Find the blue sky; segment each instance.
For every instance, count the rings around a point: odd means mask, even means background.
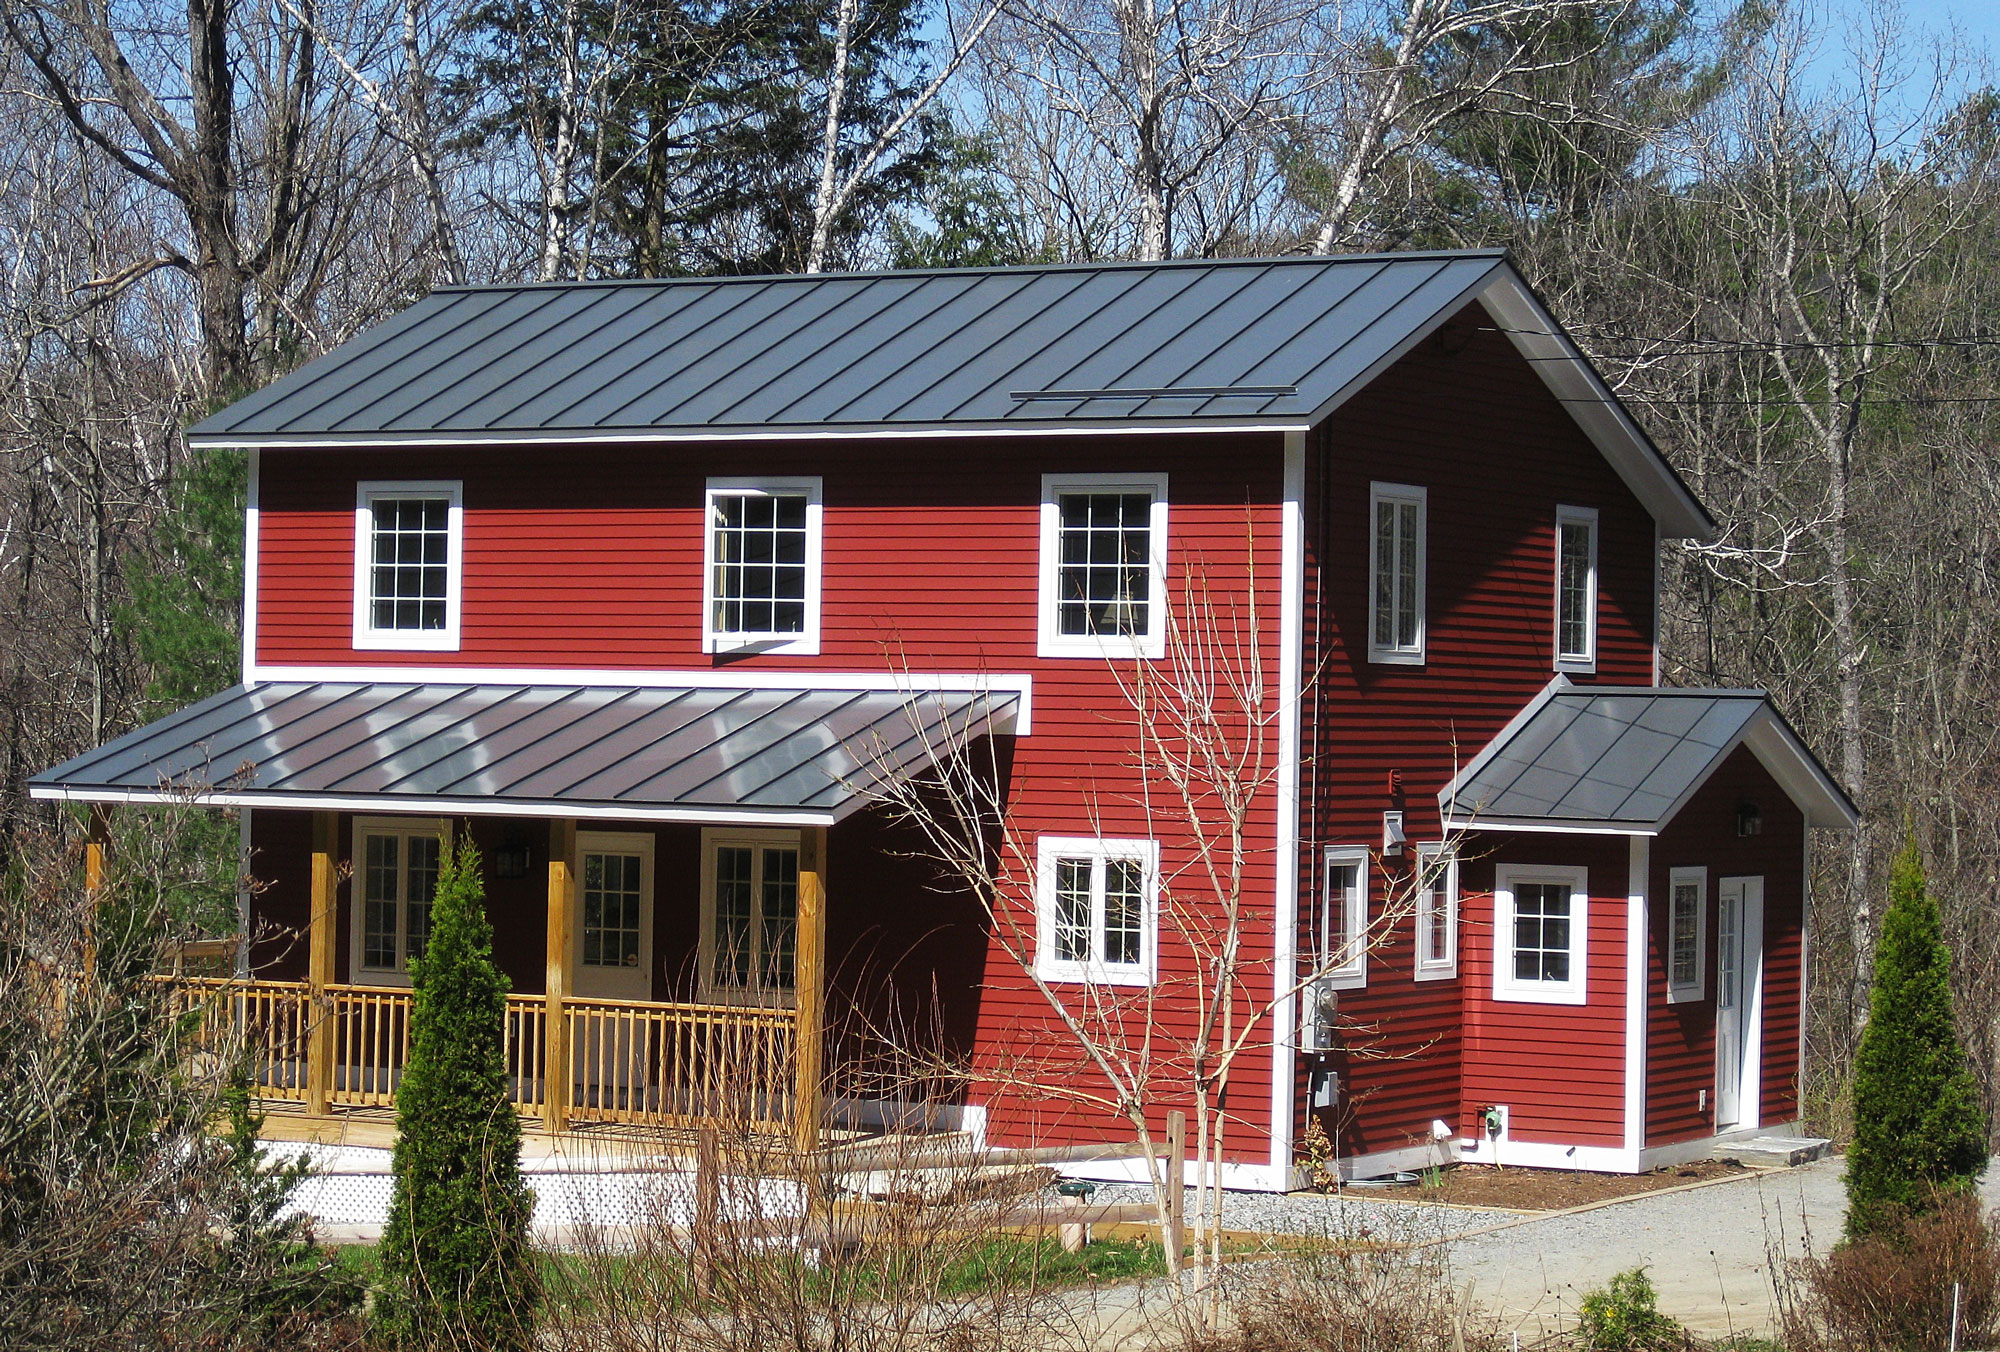
[[[1901,0],[1906,18],[1911,29],[1940,31],[1955,22],[1971,46],[1982,50],[1989,60],[2000,59],[2000,0]],[[1835,15],[1858,15],[1868,8],[1868,0],[1821,0]]]

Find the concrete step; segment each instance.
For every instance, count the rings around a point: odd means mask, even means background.
[[[1711,1158],[1734,1158],[1747,1165],[1763,1167],[1794,1167],[1822,1158],[1830,1153],[1831,1143],[1828,1139],[1812,1137],[1760,1136],[1717,1143],[1710,1153]]]

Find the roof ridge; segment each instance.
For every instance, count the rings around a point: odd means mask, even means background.
[[[658,287],[874,279],[898,277],[964,277],[999,274],[1236,268],[1244,266],[1305,265],[1331,266],[1385,261],[1509,259],[1508,250],[1496,247],[1369,252],[1331,255],[1262,255],[1226,258],[1130,259],[945,267],[860,269],[811,273],[768,273],[693,275],[669,277],[600,278],[522,282],[468,283],[433,287],[427,295],[459,294],[493,291],[518,291],[636,287]]]

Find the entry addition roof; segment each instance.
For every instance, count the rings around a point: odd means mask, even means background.
[[[1651,835],[1663,827],[1731,752],[1746,744],[1804,811],[1810,825],[1852,827],[1859,817],[1852,803],[1761,691],[1640,687],[1579,687],[1553,683],[1490,743],[1438,796],[1448,822],[1454,826],[1592,830]]]
[[[347,682],[275,682],[238,686],[32,778],[34,797],[83,801],[170,801],[190,798],[213,804],[492,815],[560,815],[622,819],[832,823],[865,805],[876,788],[918,772],[941,750],[987,731],[1010,730],[1021,697],[1010,690],[947,691]]]

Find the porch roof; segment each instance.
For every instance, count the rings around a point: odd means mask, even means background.
[[[290,681],[240,685],[31,778],[36,798],[92,802],[199,802],[224,806],[828,825],[860,809],[885,785],[910,777],[945,751],[989,731],[1011,732],[1024,700],[1012,689],[771,688],[767,687]]]
[[[1761,690],[1602,686],[1576,687],[1559,677],[1515,717],[1438,795],[1447,826],[1508,830],[1574,831],[1649,836],[1660,832],[1738,746],[1747,746],[1814,826],[1853,828],[1859,819],[1856,807]]]

